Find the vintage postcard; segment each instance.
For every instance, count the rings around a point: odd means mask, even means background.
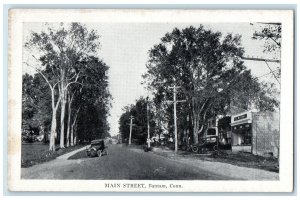
[[[53,191],[146,192],[293,192],[293,72],[294,64],[293,49],[294,43],[293,10],[180,10],[64,9],[10,9],[9,14],[9,83],[8,186],[10,191]]]

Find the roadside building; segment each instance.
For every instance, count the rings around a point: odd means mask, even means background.
[[[232,135],[231,140],[232,148],[232,152],[240,152],[238,151],[248,152],[252,153],[256,155],[267,156],[271,156],[278,157],[279,153],[279,113],[275,112],[255,112],[247,111],[231,116],[231,127]]]
[[[204,137],[218,136],[219,142],[219,148],[222,149],[227,149],[227,150],[231,149],[231,128],[230,123],[231,117],[229,116],[218,116],[220,117],[215,117],[208,120],[207,127],[207,128],[204,134]]]

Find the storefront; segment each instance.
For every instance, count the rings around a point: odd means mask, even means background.
[[[231,139],[232,145],[232,151],[235,152],[241,151],[248,152],[252,152],[252,140],[253,136],[252,129],[252,113],[250,112],[245,112],[237,115],[233,115],[231,118],[231,125],[232,135]]]
[[[256,155],[269,156],[273,156],[278,157],[279,153],[279,113],[275,112],[254,112],[248,111],[232,116],[231,119],[232,143],[232,152],[239,152],[239,151],[252,153]]]

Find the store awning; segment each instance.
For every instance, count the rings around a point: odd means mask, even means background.
[[[233,126],[232,125],[232,130],[233,132],[237,132],[241,131],[250,130],[251,128],[251,123],[243,123],[245,124],[241,124]]]

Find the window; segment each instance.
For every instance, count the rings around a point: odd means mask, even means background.
[[[216,130],[211,128],[207,130],[207,135],[216,135]]]
[[[243,137],[242,140],[243,141],[242,144],[245,145],[251,145],[252,143],[252,134],[250,130],[246,130],[242,136]]]
[[[231,142],[231,136],[230,132],[227,132],[223,130],[219,132],[219,141],[222,142],[220,143],[224,145],[232,143]]]

